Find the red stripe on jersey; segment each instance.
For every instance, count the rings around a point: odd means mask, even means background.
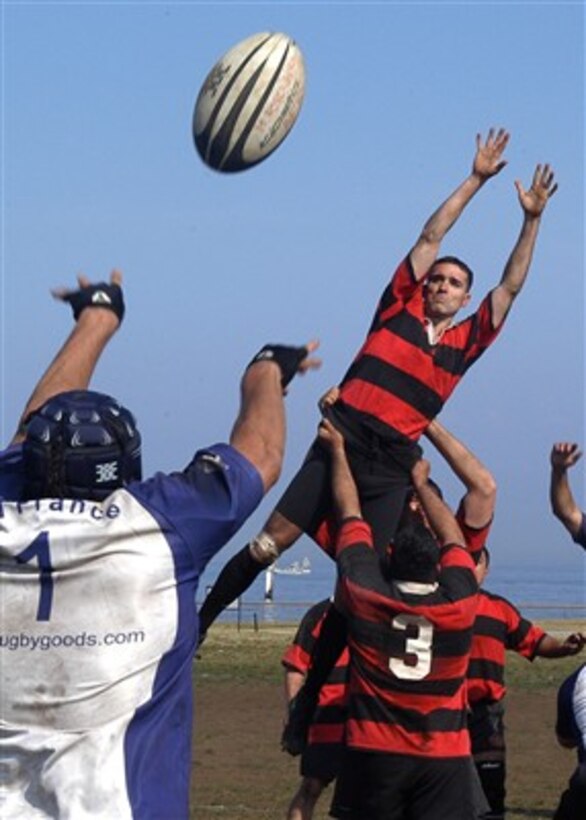
[[[467,684],[469,701],[473,704],[483,700],[494,701],[501,700],[506,693],[505,676],[506,650],[510,649],[530,660],[534,658],[536,650],[545,634],[544,630],[524,618],[513,604],[503,598],[481,589],[478,598],[478,608],[475,622]]]
[[[335,545],[338,528],[337,522],[333,516],[329,516],[321,522],[313,535],[313,539],[324,552],[335,561]]]
[[[477,528],[469,526],[465,519],[465,513],[462,500],[459,505],[456,515],[457,520],[465,540],[467,550],[474,560],[486,545],[492,524],[492,520],[482,527]]]
[[[310,661],[310,655],[300,646],[296,644],[291,644],[286,650],[283,656],[282,663],[284,666],[289,667],[303,674],[307,671]]]
[[[336,546],[336,557],[338,557],[343,550],[350,546],[354,546],[358,543],[364,544],[372,547],[372,536],[371,529],[368,523],[362,519],[352,518],[343,522],[338,531]]]
[[[399,725],[379,723],[371,721],[359,721],[349,718],[346,729],[346,742],[349,747],[370,751],[379,751],[424,757],[455,757],[468,756],[470,752],[470,741],[468,731],[423,733],[419,732],[408,732]]]

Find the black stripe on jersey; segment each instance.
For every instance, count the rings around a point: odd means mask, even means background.
[[[343,383],[355,378],[373,385],[391,393],[402,401],[415,408],[427,418],[433,418],[439,413],[443,405],[443,401],[437,392],[428,387],[418,379],[395,367],[373,356],[365,354],[353,363],[345,375]]]
[[[525,639],[528,633],[531,628],[531,624],[525,620],[521,619],[516,629],[509,634],[506,646],[509,649],[515,649],[520,646]]]
[[[447,678],[436,680],[422,679],[416,680],[398,678],[390,672],[386,672],[363,662],[359,657],[355,656],[354,663],[357,674],[363,679],[371,681],[381,690],[388,692],[405,693],[416,696],[439,696],[450,697],[457,693],[464,683],[465,675],[452,678]]]
[[[478,590],[478,585],[473,571],[471,567],[455,566],[449,566],[442,569],[440,575],[441,585],[449,588],[449,595],[451,601],[461,600],[477,594]]]
[[[424,354],[433,356],[435,365],[453,376],[461,376],[472,363],[466,360],[473,340],[477,335],[477,329],[475,321],[465,349],[444,343],[436,345],[431,345],[425,327],[417,317],[405,310],[396,317],[392,317],[388,322],[383,323],[382,327],[386,327],[390,333],[417,348]]]
[[[316,710],[312,719],[312,723],[318,723],[324,725],[332,725],[345,723],[347,716],[347,709],[345,706],[337,705],[331,705],[329,706],[319,706]]]
[[[479,636],[490,637],[504,644],[506,640],[507,627],[505,622],[499,618],[479,613],[476,617],[474,627],[474,633]]]
[[[479,659],[471,658],[469,664],[467,674],[468,679],[476,678],[493,681],[499,683],[503,683],[504,679],[504,668],[501,664],[484,659]]]
[[[382,575],[378,555],[371,546],[359,543],[346,548],[338,556],[337,561],[339,577],[358,581],[361,588],[374,592],[385,597],[389,597],[389,584]]]
[[[342,665],[340,666],[335,666],[331,673],[328,675],[327,682],[328,685],[346,685],[348,678],[348,665]]]
[[[454,376],[461,376],[468,369],[478,356],[471,359],[467,359],[467,351],[444,344],[439,344],[435,349],[434,360],[437,366]]]
[[[460,732],[467,726],[466,710],[453,710],[442,708],[423,714],[414,710],[402,708],[396,704],[391,704],[374,697],[362,695],[353,695],[351,703],[351,718],[359,720],[366,720],[384,724],[398,724],[408,732],[429,734],[431,732]]]
[[[350,630],[353,638],[357,643],[383,653],[391,657],[402,657],[406,650],[406,640],[417,637],[417,627],[414,625],[405,629],[394,629],[388,621],[383,622],[364,620],[353,614],[350,621]],[[442,658],[459,657],[468,654],[471,644],[473,630],[471,626],[466,629],[445,631],[434,628],[434,636],[432,650],[434,657]],[[418,611],[414,609],[412,614],[417,615]]]
[[[295,645],[300,647],[311,656],[316,639],[314,633],[319,622],[329,608],[330,604],[330,600],[325,600],[313,606],[303,618],[293,641]]]

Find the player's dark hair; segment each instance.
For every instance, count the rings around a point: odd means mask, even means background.
[[[474,274],[471,268],[464,262],[456,256],[447,255],[436,259],[431,270],[433,271],[437,265],[443,263],[452,264],[460,268],[467,276],[467,285],[466,290],[470,291],[472,287],[474,278]]]
[[[24,480],[24,499],[51,498],[70,498],[102,501],[114,490],[130,482],[141,478],[141,440],[133,415],[112,397],[91,391],[71,391],[55,395],[25,420],[25,437],[23,445]]]
[[[397,531],[387,562],[385,574],[394,580],[422,582],[429,582],[436,579],[439,559],[439,546],[433,535],[422,522],[413,522]]]
[[[422,513],[420,509],[414,510],[411,506],[411,502],[413,498],[417,498],[417,494],[415,488],[410,486],[407,492],[397,529],[399,530],[407,526],[411,523],[422,522],[423,520]],[[443,493],[440,487],[433,479],[429,478],[427,482],[439,498],[443,500]]]

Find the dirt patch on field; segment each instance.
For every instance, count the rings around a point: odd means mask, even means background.
[[[204,680],[197,681],[195,747],[192,794],[192,817],[202,820],[265,820],[285,817],[286,807],[298,783],[298,761],[279,751],[279,740],[284,702],[280,684],[255,681],[251,684]],[[508,802],[511,818],[550,818],[561,792],[574,765],[574,754],[558,747],[555,741],[555,690],[509,693],[507,711],[508,760]],[[327,819],[329,796],[326,792],[314,816],[316,820]]]

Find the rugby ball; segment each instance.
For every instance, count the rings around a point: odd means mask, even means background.
[[[208,166],[221,172],[237,172],[252,167],[270,155],[285,138],[295,123],[303,101],[305,88],[305,72],[302,54],[294,41],[287,34],[263,32],[249,37],[230,49],[212,68],[202,86],[196,101],[193,118],[193,138],[199,155]]]

